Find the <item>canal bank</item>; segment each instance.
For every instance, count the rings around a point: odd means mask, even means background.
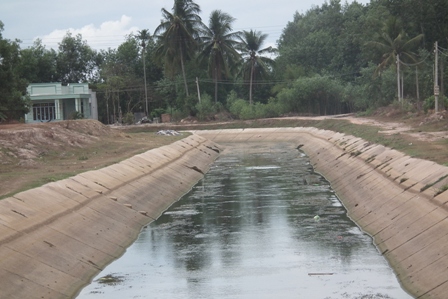
[[[190,190],[203,176],[219,153],[218,147],[212,142],[198,136],[189,136],[168,146],[155,149],[102,169],[86,172],[67,179],[47,184],[41,187],[22,192],[0,201],[0,298],[71,298],[110,262],[118,258],[137,237],[142,227],[156,219],[173,203]]]
[[[263,129],[198,131],[192,136],[162,148],[156,149],[103,169],[93,171],[17,194],[0,202],[0,298],[70,298],[108,263],[119,257],[134,240],[142,227],[155,219],[194,185],[208,169],[208,165],[220,154],[215,142],[265,142],[288,141],[307,153],[315,169],[327,178],[349,212],[349,216],[373,237],[378,247],[393,267],[404,287],[418,298],[444,298],[448,288],[447,277],[448,231],[447,210],[448,192],[442,192],[447,184],[448,169],[432,162],[411,158],[393,150],[338,133],[310,128]]]
[[[447,185],[448,168],[429,161],[412,158],[394,150],[379,145],[371,144],[359,138],[329,131],[310,128],[275,128],[273,129],[245,129],[205,131],[198,131],[194,133],[216,142],[269,142],[288,141],[296,144],[297,148],[307,153],[315,170],[325,176],[347,209],[350,217],[365,231],[373,237],[376,245],[392,266],[405,289],[417,298],[445,298],[448,291],[448,211],[447,206],[448,192],[444,192]]]

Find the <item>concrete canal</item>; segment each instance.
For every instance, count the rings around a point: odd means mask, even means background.
[[[313,171],[307,156],[297,150],[292,143],[242,143],[223,144],[225,149],[207,174],[190,192],[177,202],[157,220],[143,229],[138,239],[122,257],[108,266],[78,295],[77,299],[126,298],[287,298],[363,299],[384,298],[404,299],[413,298],[402,289],[389,265],[374,245],[371,237],[361,231],[349,217],[327,181]]]

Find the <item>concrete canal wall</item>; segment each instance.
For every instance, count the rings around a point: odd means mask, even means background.
[[[326,177],[348,210],[349,216],[374,238],[375,243],[395,270],[404,287],[417,298],[445,298],[448,293],[448,192],[443,192],[448,182],[448,168],[432,162],[412,158],[390,149],[338,133],[310,128],[262,129],[196,131],[194,135],[167,146],[155,149],[103,169],[88,172],[21,193],[0,201],[0,299],[25,298],[71,298],[111,261],[119,257],[136,238],[142,227],[155,219],[175,201],[188,191],[202,177],[219,153],[216,143],[241,142],[292,142],[308,154],[315,169]]]
[[[293,142],[308,155],[315,170],[325,176],[347,209],[349,215],[361,228],[372,236],[376,245],[392,266],[405,289],[417,298],[447,298],[448,290],[448,192],[443,192],[448,183],[448,168],[432,162],[413,158],[380,145],[371,144],[361,139],[333,132],[309,128],[277,128],[275,129],[257,129],[198,131],[194,133],[218,143],[239,142],[243,143],[254,142]]]
[[[117,164],[98,170],[86,172],[67,179],[47,184],[41,187],[23,192],[0,201],[0,299],[61,298],[71,298],[110,262],[123,254],[126,249],[136,238],[142,227],[156,219],[174,202],[190,190],[203,176],[211,164],[219,154],[219,150],[214,143],[198,136],[191,136],[167,146],[161,147],[133,157]]]

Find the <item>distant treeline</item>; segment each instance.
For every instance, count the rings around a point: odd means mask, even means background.
[[[26,96],[27,83],[64,82],[87,82],[97,94],[100,120],[106,123],[117,120],[120,112],[125,123],[134,121],[132,115],[136,112],[146,113],[150,117],[158,117],[163,113],[171,113],[174,120],[193,115],[202,120],[228,117],[245,119],[293,114],[319,115],[366,111],[395,103],[406,109],[434,109],[434,84],[439,85],[440,99],[445,99],[446,87],[444,82],[448,52],[448,0],[372,0],[367,6],[356,2],[343,4],[338,0],[330,0],[320,6],[314,6],[305,13],[295,13],[283,31],[276,48],[264,47],[267,35],[257,30],[234,31],[232,26],[235,19],[227,13],[218,9],[205,18],[201,18],[199,5],[190,0],[175,0],[171,10],[161,9],[162,21],[157,28],[145,29],[128,36],[118,48],[97,51],[91,48],[81,35],[66,34],[56,50],[47,48],[37,39],[31,47],[22,49],[20,41],[4,39],[1,34],[5,25],[0,20],[0,120],[20,119],[31,105]],[[434,68],[437,51],[438,78],[436,82]],[[440,101],[439,107],[443,108],[445,101]]]

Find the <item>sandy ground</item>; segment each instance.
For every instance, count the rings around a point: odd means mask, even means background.
[[[36,124],[22,124],[0,125],[0,199],[18,192],[50,182],[59,180],[89,170],[104,167],[148,150],[162,146],[184,137],[185,136],[161,136],[146,133],[128,134],[104,125],[97,121],[89,120],[71,121]]]
[[[167,124],[148,124],[137,126],[106,126],[97,121],[89,120],[69,121],[35,124],[0,124],[0,199],[20,191],[65,178],[81,172],[106,166],[130,157],[134,155],[172,142],[186,136],[161,136],[154,134],[157,130],[166,128]],[[399,117],[357,117],[353,115],[344,115],[309,117],[284,117],[279,120],[317,120],[334,119],[347,120],[355,124],[374,126],[378,127],[378,133],[387,135],[404,134],[415,140],[426,142],[439,142],[448,136],[447,131],[443,130],[447,123],[445,112],[428,116],[409,118],[402,122]],[[180,123],[168,125],[170,129],[190,127],[192,129],[205,123]],[[436,123],[439,128],[435,130],[419,129],[421,124]],[[437,144],[437,150],[447,151],[446,146]],[[132,128],[140,129],[141,133],[129,133]],[[215,124],[229,125],[229,122],[214,123]],[[280,119],[271,119],[276,121]]]

